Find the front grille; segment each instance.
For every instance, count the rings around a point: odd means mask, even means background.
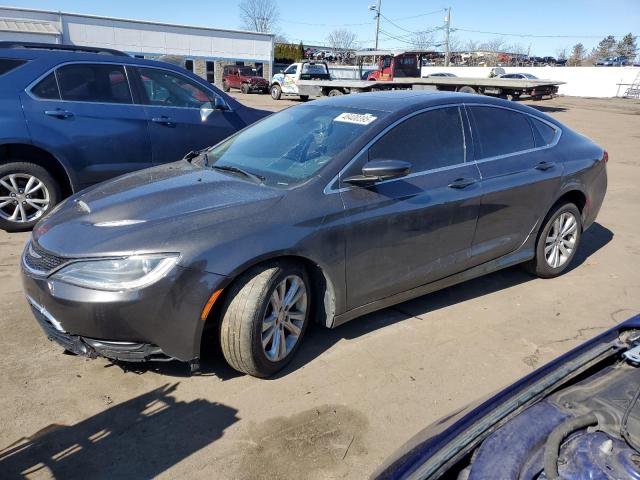
[[[28,268],[38,273],[47,274],[53,270],[68,262],[72,259],[57,256],[47,252],[31,242],[26,248],[24,256],[24,262]]]

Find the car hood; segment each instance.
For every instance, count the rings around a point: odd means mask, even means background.
[[[227,223],[254,217],[272,206],[284,196],[284,191],[257,184],[229,174],[195,166],[185,160],[132,173],[90,188],[70,198],[39,223],[34,230],[33,238],[42,248],[63,257],[85,257],[122,254],[146,251],[178,251],[197,232]]]
[[[243,76],[242,75],[241,80],[245,81],[243,80],[253,81],[257,83],[268,83],[268,79],[267,81],[265,78],[258,76]]]

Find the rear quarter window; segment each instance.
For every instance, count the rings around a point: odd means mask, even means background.
[[[470,110],[473,117],[478,139],[477,145],[479,152],[478,159],[481,159],[511,154],[531,149],[535,147],[532,128],[526,115],[505,108],[471,106]]]
[[[34,86],[31,90],[32,95],[40,99],[60,100],[60,95],[56,79],[54,73],[52,72]]]
[[[534,118],[530,118],[533,128],[535,138],[537,146],[547,146],[553,143],[556,135],[556,129],[545,123],[541,121]]]
[[[14,59],[0,59],[0,76],[5,74],[26,63],[26,60]]]

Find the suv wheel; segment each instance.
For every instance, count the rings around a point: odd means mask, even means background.
[[[572,203],[563,203],[553,208],[546,218],[536,244],[535,257],[524,266],[532,273],[543,278],[551,278],[559,276],[567,269],[574,257],[581,239],[582,229],[581,215],[579,209]]]
[[[244,94],[249,94],[250,92],[250,88],[249,84],[245,83],[244,82],[241,86],[241,92]]]
[[[271,86],[271,96],[274,100],[278,100],[281,98],[282,92],[281,87],[277,84],[275,84]]]
[[[47,171],[38,165],[26,162],[13,162],[0,166],[0,228],[10,232],[24,231],[29,230],[59,202],[61,196],[59,185]]]
[[[286,262],[274,262],[259,266],[251,270],[239,279],[231,290],[223,312],[220,328],[220,342],[225,359],[236,370],[258,377],[267,377],[282,369],[292,358],[300,345],[309,320],[311,295],[308,278],[305,270],[297,264]]]
[[[230,88],[225,80],[224,79],[222,83],[223,91],[225,92],[229,92],[230,90]]]

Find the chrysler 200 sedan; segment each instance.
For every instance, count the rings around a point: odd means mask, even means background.
[[[271,115],[210,148],[190,155],[181,161],[125,175],[72,196],[37,224],[22,257],[24,288],[34,314],[47,335],[73,353],[122,360],[180,359],[197,368],[205,328],[217,333],[226,360],[235,369],[256,376],[270,376],[294,357],[311,320],[332,328],[369,312],[521,262],[538,277],[552,278],[566,271],[577,251],[583,231],[594,222],[606,193],[606,151],[538,110],[501,100],[465,94],[405,91],[351,95],[315,101]]]

